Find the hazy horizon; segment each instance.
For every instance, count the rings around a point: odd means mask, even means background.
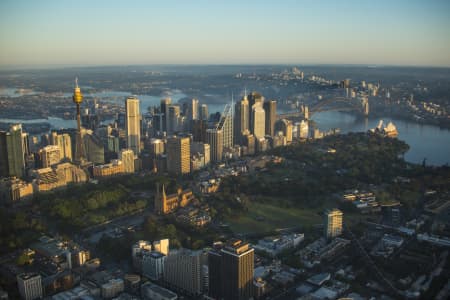
[[[132,1],[122,2],[94,1],[38,1],[6,0],[0,2],[0,40],[2,47],[0,54],[0,68],[40,68],[76,66],[171,65],[334,65],[358,65],[432,67],[450,67],[450,2],[444,0],[422,1],[387,1],[365,2],[352,0],[346,1],[248,1],[243,3],[238,1],[217,2],[199,1],[188,2],[174,1]]]

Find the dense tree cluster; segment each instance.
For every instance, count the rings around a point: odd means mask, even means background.
[[[296,206],[312,208],[321,206],[326,199],[334,193],[341,192],[345,189],[356,188],[370,184],[381,184],[387,182],[391,182],[394,177],[405,172],[406,164],[402,157],[408,149],[408,145],[402,141],[373,134],[359,133],[331,136],[320,139],[273,149],[271,154],[286,158],[282,164],[268,163],[265,170],[253,173],[248,176],[232,177],[225,178],[221,186],[221,191],[214,199],[223,201],[213,201],[217,210],[226,213],[234,209],[245,210],[247,199],[245,195],[260,195],[255,199],[262,200],[270,198],[284,199],[278,205],[288,205],[293,202]]]
[[[29,217],[23,212],[19,212],[12,214],[2,210],[0,210],[0,254],[6,253],[11,250],[24,247],[34,240],[45,230],[45,226],[40,219]]]
[[[36,197],[36,201],[41,211],[44,215],[49,216],[63,225],[70,227],[83,227],[101,223],[113,218],[134,212],[144,208],[148,205],[148,201],[143,199],[134,199],[129,196],[129,190],[120,184],[112,186],[108,185],[93,188],[92,190],[86,189],[85,193],[78,192],[70,195],[67,191],[60,193],[40,195]]]

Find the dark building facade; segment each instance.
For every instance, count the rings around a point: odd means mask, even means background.
[[[208,256],[209,270],[209,290],[210,296],[217,299],[234,300],[246,300],[253,297],[254,254],[254,249],[250,245],[239,240],[231,240],[221,250],[215,249],[211,251]]]
[[[276,115],[276,101],[274,100],[270,100],[265,102],[264,101],[263,107],[265,111],[265,134],[267,135],[274,136],[275,129]]]

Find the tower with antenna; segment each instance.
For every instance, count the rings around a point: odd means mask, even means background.
[[[80,109],[80,105],[83,101],[83,96],[80,89],[78,85],[78,79],[76,76],[75,81],[75,86],[73,96],[73,101],[76,105],[77,128],[76,136],[75,155],[75,163],[82,165],[86,162],[86,156],[85,154],[83,142],[81,130],[81,122]]]

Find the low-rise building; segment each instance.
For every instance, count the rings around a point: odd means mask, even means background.
[[[101,286],[101,294],[103,298],[108,299],[116,297],[119,294],[124,291],[124,282],[123,280],[119,278],[114,278],[116,279],[111,279],[106,283]]]
[[[254,245],[254,249],[263,251],[272,256],[276,256],[281,252],[285,250],[297,247],[304,239],[304,234],[290,234],[286,235],[267,237],[258,241],[258,244]]]
[[[56,294],[51,297],[52,300],[58,300],[77,299],[86,299],[84,298],[90,299],[87,297],[91,296],[91,295],[88,289],[84,287],[80,286],[79,286],[72,289]]]
[[[24,300],[28,300],[41,299],[43,296],[43,292],[41,276],[36,273],[24,273],[17,276],[18,289],[21,296]]]
[[[0,203],[7,204],[7,205],[19,203],[31,199],[33,195],[33,185],[18,178],[5,178],[0,180]]]
[[[336,238],[331,241],[328,244],[325,238],[321,238],[308,245],[297,253],[300,257],[301,262],[307,267],[311,268],[321,263],[322,260],[326,260],[332,258],[338,254],[350,244],[350,241],[342,238]]]
[[[177,294],[167,289],[161,287],[155,284],[148,282],[141,286],[141,295],[142,299],[147,300],[177,300],[178,298]]]
[[[31,174],[35,179],[33,180],[34,190],[37,191],[49,191],[58,188],[67,186],[67,184],[72,183],[79,183],[86,182],[88,179],[87,175],[84,170],[81,169],[77,166],[70,163],[60,163],[51,167],[39,169],[32,171]]]
[[[125,290],[128,292],[135,294],[137,294],[139,291],[140,286],[141,282],[141,278],[139,275],[135,274],[126,274],[124,278],[125,286]]]
[[[93,176],[97,178],[114,176],[119,175],[124,173],[125,171],[124,165],[122,161],[117,159],[115,159],[110,162],[111,163],[94,166],[93,171]]]
[[[450,247],[450,239],[445,237],[441,237],[433,235],[430,235],[426,233],[422,234],[418,234],[417,237],[418,240],[428,242],[437,245],[446,247]]]

